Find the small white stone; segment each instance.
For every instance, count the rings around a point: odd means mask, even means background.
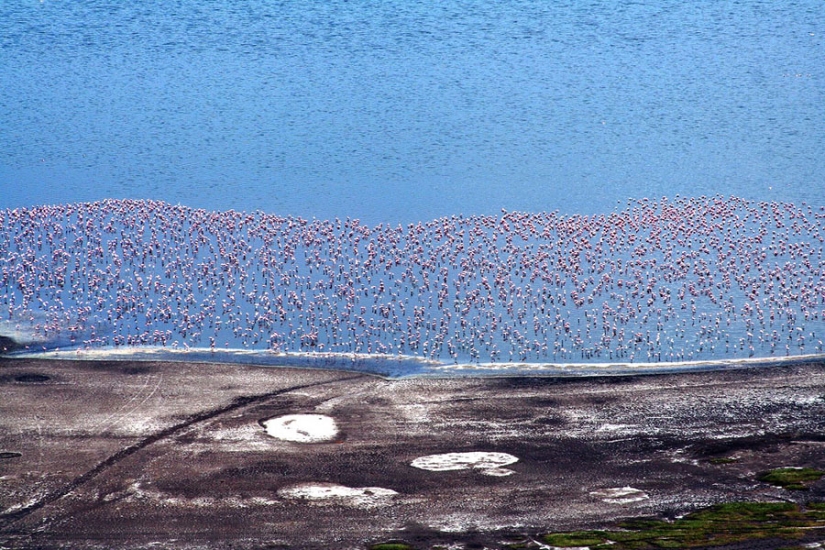
[[[505,468],[487,468],[485,469],[481,469],[480,472],[481,474],[490,476],[499,477],[503,477],[511,475],[515,473],[513,470]]]

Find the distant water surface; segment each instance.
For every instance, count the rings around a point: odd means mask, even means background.
[[[676,2],[418,1],[218,1],[72,2],[12,0],[0,3],[0,208],[118,198],[152,198],[199,208],[253,210],[311,218],[359,218],[366,223],[405,223],[456,214],[487,214],[507,210],[607,213],[629,197],[728,194],[750,199],[823,204],[825,163],[825,6],[820,1]]]

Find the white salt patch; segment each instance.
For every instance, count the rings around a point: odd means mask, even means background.
[[[641,490],[627,486],[619,488],[611,488],[590,492],[591,495],[601,498],[603,502],[618,504],[627,504],[637,502],[648,499],[650,497]]]
[[[311,500],[316,501],[331,501],[342,504],[348,504],[356,506],[367,506],[381,504],[385,504],[388,499],[398,494],[395,490],[378,487],[365,487],[357,488],[329,483],[305,483],[283,488],[278,491],[279,496],[286,498]]]
[[[505,522],[499,523],[492,521],[490,517],[485,514],[472,513],[435,513],[431,517],[427,519],[427,524],[430,528],[447,533],[465,533],[472,530],[480,530],[492,532],[498,530],[517,528],[523,526],[517,523],[515,524]],[[464,546],[454,545],[447,548],[467,548]]]
[[[451,453],[423,456],[412,461],[411,466],[421,469],[432,471],[447,471],[476,469],[488,475],[499,476],[509,475],[515,472],[500,467],[518,462],[518,457],[505,453],[493,452],[466,452],[464,453]]]
[[[611,432],[633,430],[638,427],[637,425],[623,424],[615,424],[605,423],[598,427],[596,431],[599,432]]]
[[[267,434],[281,440],[305,443],[310,443],[330,441],[336,437],[339,431],[334,419],[328,416],[315,414],[294,414],[270,419],[263,422]]]
[[[404,415],[406,422],[425,423],[432,421],[429,415],[429,409],[425,406],[421,404],[403,404],[396,407],[397,410]]]
[[[254,506],[271,506],[279,503],[275,500],[263,497],[250,497],[246,498],[234,497],[215,498],[211,497],[199,497],[189,498],[172,496],[167,493],[153,489],[142,487],[140,482],[135,482],[124,492],[109,494],[102,499],[107,502],[120,498],[125,494],[133,499],[150,500],[162,506],[170,506],[190,508],[214,508],[218,507],[247,508]]]
[[[190,443],[190,446],[199,450],[215,449],[216,444],[220,446],[221,451],[230,452],[244,452],[252,450],[260,450],[262,451],[271,449],[271,441],[260,432],[260,428],[256,423],[243,426],[210,430],[206,435],[210,439],[198,444]]]
[[[505,468],[486,468],[480,470],[480,473],[484,475],[499,477],[503,477],[511,475],[515,473],[515,471]]]

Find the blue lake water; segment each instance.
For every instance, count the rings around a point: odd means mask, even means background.
[[[10,0],[0,4],[0,208],[118,198],[153,198],[205,209],[256,210],[308,218],[359,217],[364,223],[408,223],[446,215],[499,213],[499,209],[591,214],[609,212],[629,197],[730,194],[749,199],[823,203],[825,155],[825,7],[820,1],[683,2],[409,1],[285,1],[73,2]]]
[[[295,1],[63,2],[44,0],[0,3],[0,204],[1,332],[51,338],[46,347],[82,349],[131,343],[200,348],[203,356],[244,362],[249,356],[233,348],[292,352],[291,364],[337,364],[348,359],[301,355],[324,344],[329,352],[373,355],[377,363],[355,368],[397,375],[418,372],[425,358],[452,364],[580,361],[700,361],[822,353],[825,330],[825,282],[822,277],[825,191],[825,6],[820,2],[505,2]],[[87,207],[31,210],[30,218],[11,209],[109,200],[148,199],[164,203],[106,202]],[[197,311],[230,314],[230,322],[191,318]],[[384,268],[363,262],[382,253],[396,258]],[[340,318],[352,323],[345,338],[333,330]],[[274,321],[264,301],[277,304],[283,318]],[[618,218],[627,223],[618,236],[609,231]],[[254,224],[227,210],[251,213]],[[455,240],[440,228],[462,232]],[[604,314],[613,326],[596,324]],[[189,288],[201,276],[205,287]]]

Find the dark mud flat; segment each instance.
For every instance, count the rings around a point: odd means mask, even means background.
[[[643,517],[670,519],[720,502],[806,502],[825,500],[825,480],[808,482],[806,490],[788,490],[760,480],[760,473],[779,467],[825,468],[825,364],[806,364],[758,369],[658,375],[572,379],[544,378],[487,378],[387,380],[353,373],[208,364],[1,360],[0,370],[0,548],[366,548],[381,542],[402,541],[413,547],[502,548],[510,544],[533,545],[546,532],[609,528],[621,519]],[[266,433],[263,420],[301,414],[333,419],[339,431],[315,441],[289,441]],[[513,455],[519,461],[503,465],[475,464],[465,469],[433,471],[411,466],[420,456],[471,452]],[[736,548],[777,548],[825,541],[823,530],[810,528],[801,540],[760,540]],[[312,429],[305,426],[292,434],[311,439]]]

